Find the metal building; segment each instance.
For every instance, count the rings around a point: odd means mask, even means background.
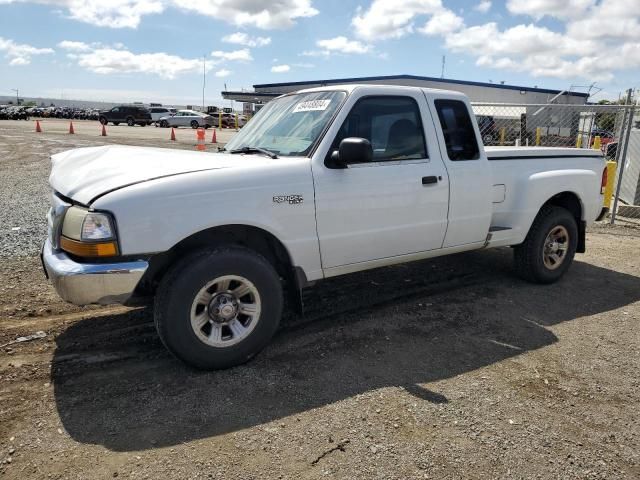
[[[464,93],[474,102],[526,104],[574,104],[581,105],[586,103],[589,95],[581,92],[563,91],[533,87],[528,87],[491,83],[427,77],[411,75],[382,76],[318,80],[282,83],[262,84],[254,85],[254,91],[225,91],[221,92],[224,99],[256,104],[263,104],[280,95],[302,89],[322,86],[342,84],[374,84],[412,86],[452,90]]]

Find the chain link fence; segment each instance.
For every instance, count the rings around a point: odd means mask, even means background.
[[[612,223],[640,225],[640,108],[633,105],[595,105],[517,104],[472,103],[485,146],[524,146],[590,148],[600,149],[609,163],[608,170],[611,181],[605,197],[605,206],[610,209],[605,221]]]

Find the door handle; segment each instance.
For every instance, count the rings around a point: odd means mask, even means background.
[[[422,177],[422,184],[425,185],[429,185],[438,183],[438,177],[434,176],[424,176],[426,177]]]

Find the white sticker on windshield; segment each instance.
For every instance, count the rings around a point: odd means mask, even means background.
[[[323,111],[327,109],[331,102],[331,99],[326,99],[322,100],[317,100],[305,101],[298,104],[296,106],[293,110],[292,113],[312,111]]]

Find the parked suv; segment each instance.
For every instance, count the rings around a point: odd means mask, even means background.
[[[119,105],[109,110],[104,110],[100,112],[99,119],[100,123],[104,125],[108,124],[110,122],[116,125],[126,122],[129,126],[133,126],[136,124],[143,126],[150,125],[152,122],[152,117],[149,111],[143,106]]]
[[[162,117],[175,115],[175,110],[173,113],[170,108],[164,107],[150,107],[149,109],[152,119],[152,121],[157,123]]]

